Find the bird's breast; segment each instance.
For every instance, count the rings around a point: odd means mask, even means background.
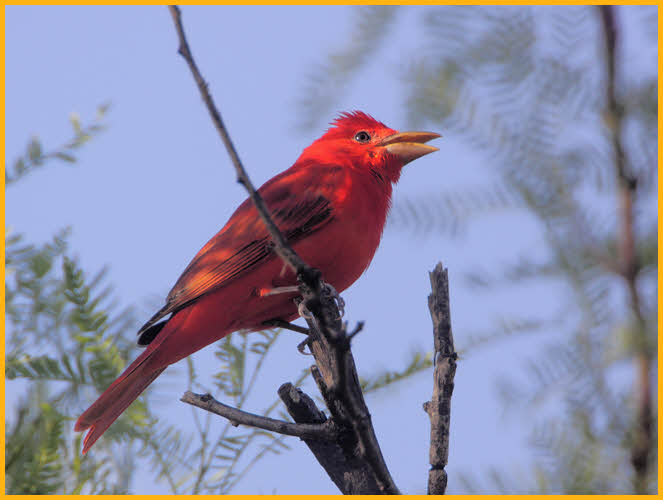
[[[344,290],[357,280],[369,265],[379,245],[389,207],[391,192],[391,184],[380,182],[368,172],[360,175],[347,176],[334,192],[327,195],[332,199],[333,219],[326,226],[309,237],[298,242],[294,247],[306,262],[322,271],[325,281],[329,282],[339,291]]]

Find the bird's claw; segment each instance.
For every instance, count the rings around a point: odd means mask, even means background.
[[[307,319],[313,319],[313,316],[305,304],[304,301],[303,301],[298,304],[298,312],[299,316],[304,318]]]
[[[345,302],[344,300],[332,285],[328,283],[324,283],[324,287],[329,295],[334,299],[339,310],[339,317],[336,319],[341,319],[345,313]]]
[[[341,319],[345,313],[345,301],[331,284],[323,283],[323,287],[326,293],[328,293],[335,302],[339,311],[339,317],[336,319]],[[300,316],[306,319],[313,319],[313,315],[306,306],[304,301],[300,301],[298,305],[298,312]]]

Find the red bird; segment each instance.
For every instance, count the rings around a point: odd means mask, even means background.
[[[324,280],[340,292],[356,281],[370,263],[378,246],[389,209],[393,186],[399,179],[402,167],[408,162],[439,149],[423,143],[440,136],[429,132],[398,132],[362,112],[342,113],[324,135],[307,148],[290,168],[266,182],[259,190],[275,222],[288,241],[307,264],[321,270]],[[84,440],[84,454],[119,416],[166,367],[237,330],[262,330],[266,321],[274,319],[292,321],[299,315],[292,299],[298,295],[292,288],[297,282],[294,274],[274,252],[270,237],[251,200],[242,203],[222,229],[198,252],[169,293],[165,305],[138,332],[138,344],[148,347],[76,421],[75,431],[90,429]]]

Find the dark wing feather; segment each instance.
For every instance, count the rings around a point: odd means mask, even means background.
[[[179,310],[188,305],[203,295],[228,284],[235,278],[271,258],[275,257],[274,245],[251,200],[247,199],[236,211],[223,229],[202,248],[180,277],[168,296],[166,305],[155,314],[139,331],[139,335],[145,332],[163,317]],[[334,218],[330,200],[318,193],[292,193],[286,178],[287,171],[265,184],[260,190],[265,202],[272,212],[273,219],[290,244],[318,230]]]

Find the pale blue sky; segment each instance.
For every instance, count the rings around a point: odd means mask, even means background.
[[[58,145],[70,136],[67,114],[76,110],[87,123],[100,103],[111,101],[107,130],[81,151],[77,166],[56,165],[29,177],[6,193],[6,224],[41,242],[65,224],[73,225],[72,247],[87,270],[110,265],[110,278],[124,304],[137,304],[147,320],[197,250],[218,230],[245,197],[186,66],[177,53],[177,39],[166,7],[6,7],[6,157],[10,161],[22,152],[29,137],[37,133],[45,145]],[[183,7],[183,18],[191,47],[254,183],[258,185],[293,163],[302,149],[325,131],[296,132],[293,106],[308,70],[348,35],[352,14],[350,6],[316,7]],[[444,235],[419,238],[389,227],[371,267],[345,294],[347,319],[367,321],[353,348],[360,374],[369,376],[383,369],[401,369],[413,350],[432,348],[431,322],[427,311],[428,273],[440,259],[450,268],[453,328],[458,349],[463,349],[465,332],[488,331],[496,314],[550,312],[559,308],[560,290],[544,285],[506,291],[496,298],[465,287],[460,274],[479,262],[482,268],[497,266],[523,251],[542,252],[537,222],[523,215],[495,215],[478,220],[458,239]],[[541,338],[535,335],[495,344],[470,353],[459,362],[452,408],[449,492],[458,492],[457,471],[480,471],[489,464],[528,468],[527,432],[532,412],[502,416],[496,389],[498,376],[517,375]],[[367,398],[387,463],[399,487],[406,493],[426,492],[429,423],[421,405],[432,393],[432,373],[427,372]],[[391,51],[382,50],[342,98],[337,111],[362,109],[394,128],[406,130],[403,91],[396,77],[402,56],[422,42],[416,37],[417,9],[408,9],[395,33]],[[445,131],[430,127],[445,136],[434,144],[441,150],[407,166],[395,193],[395,203],[402,196],[460,188],[483,180],[491,175],[484,159]],[[291,452],[263,460],[234,493],[337,493],[303,444],[291,439]],[[282,339],[248,408],[257,410],[274,397],[277,388],[311,362],[295,350],[299,338]],[[183,364],[174,367],[154,384],[160,401],[156,414],[169,420],[190,418],[178,396],[187,388]],[[212,347],[194,355],[201,379],[214,373]],[[133,486],[134,493],[163,493],[167,489],[140,473]],[[285,470],[296,470],[301,479],[294,485]],[[9,401],[15,382],[7,383]]]

